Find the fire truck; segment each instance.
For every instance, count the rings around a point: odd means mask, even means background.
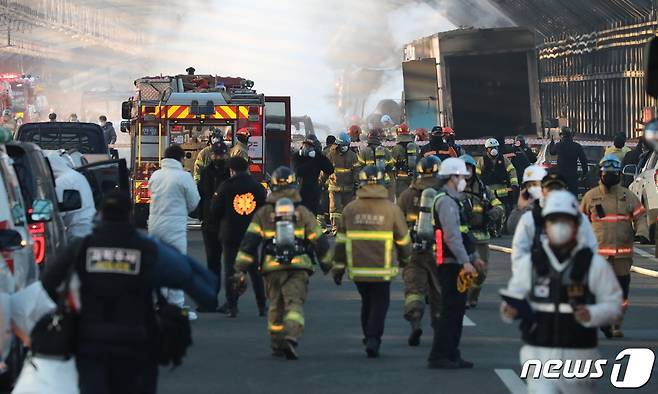
[[[290,96],[266,96],[253,89],[254,83],[244,78],[222,77],[210,75],[177,75],[169,76],[143,77],[135,81],[136,95],[122,103],[122,116],[121,131],[130,134],[130,150],[131,188],[135,206],[135,217],[138,225],[145,226],[151,196],[148,187],[149,177],[157,169],[167,147],[172,144],[179,144],[185,151],[184,168],[191,172],[198,153],[206,146],[213,131],[220,130],[227,144],[231,147],[236,137],[236,131],[247,127],[250,131],[249,143],[250,171],[260,182],[266,182],[270,173],[279,166],[290,164],[291,117],[290,112]]]
[[[29,76],[25,76],[19,73],[0,73],[0,114],[2,114],[7,110],[11,111],[17,122],[21,124],[36,120],[35,97],[33,83]]]

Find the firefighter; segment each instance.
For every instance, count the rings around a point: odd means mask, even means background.
[[[248,143],[250,135],[250,132],[248,128],[240,128],[236,133],[236,140],[233,147],[230,150],[229,156],[234,157],[236,156],[241,157],[249,162],[249,152]]]
[[[418,175],[409,188],[401,193],[397,202],[405,217],[407,224],[411,231],[411,237],[414,245],[409,264],[404,268],[403,275],[405,287],[405,303],[404,316],[411,326],[411,331],[408,341],[409,346],[418,346],[423,332],[421,326],[426,300],[428,298],[431,310],[430,321],[433,326],[440,314],[440,288],[432,246],[432,242],[422,242],[417,236],[417,231],[419,215],[423,209],[423,215],[428,216],[431,222],[431,205],[433,201],[433,196],[440,187],[438,175],[440,160],[437,156],[428,156],[419,161],[416,171]],[[422,193],[427,189],[432,189],[427,193]],[[423,208],[422,201],[426,204]]]
[[[440,317],[434,325],[434,338],[428,366],[433,369],[446,369],[473,368],[473,363],[462,359],[459,348],[466,302],[466,291],[484,265],[477,252],[473,236],[469,230],[465,211],[462,203],[463,193],[467,185],[466,177],[470,175],[463,160],[456,158],[449,158],[441,163],[438,175],[443,178],[444,184],[435,198],[432,212],[434,223],[431,229],[423,230],[423,233],[435,234],[436,259],[442,300]]]
[[[398,263],[403,266],[408,261],[411,251],[411,243],[408,229],[401,211],[398,206],[387,200],[387,191],[384,185],[384,174],[381,168],[373,165],[369,165],[359,172],[359,188],[356,199],[345,207],[338,227],[336,255],[333,273],[335,282],[340,285],[346,269],[350,280],[354,281],[362,299],[361,320],[366,353],[369,358],[378,357],[385,320],[390,301],[390,281],[398,274]]]
[[[648,244],[648,229],[645,208],[635,195],[626,188],[620,185],[621,162],[615,154],[604,155],[600,163],[600,181],[599,185],[586,193],[581,204],[581,209],[590,220],[598,242],[598,253],[606,258],[613,268],[623,292],[624,309],[628,308],[628,301],[630,282],[630,269],[633,262],[633,243],[634,239],[644,244]],[[611,327],[602,328],[606,337],[623,337],[623,333],[620,328],[620,324],[616,324]]]
[[[416,141],[419,142],[424,142],[429,141],[429,135],[426,129],[424,128],[417,128],[415,131]]]
[[[461,147],[455,144],[454,137],[454,132],[452,128],[446,127],[436,126],[431,130],[430,142],[421,149],[421,154],[424,156],[437,155],[442,161],[450,157],[458,157],[461,151]]]
[[[499,142],[494,138],[490,138],[485,143],[486,154],[478,160],[477,172],[486,186],[490,187],[498,198],[504,203],[506,215],[510,213],[514,202],[514,198],[519,187],[518,177],[515,169],[510,160],[503,156],[499,150],[500,146]],[[495,229],[494,233],[497,237],[503,226],[502,219]]]
[[[607,148],[604,155],[612,154],[616,156],[622,163],[627,153],[629,153],[632,149],[626,146],[626,136],[624,132],[620,132],[614,135],[613,141],[613,145]]]
[[[267,296],[270,301],[268,316],[268,329],[270,333],[273,356],[294,360],[298,358],[296,348],[304,329],[304,318],[303,307],[307,294],[309,277],[313,272],[314,255],[320,260],[320,266],[325,273],[331,268],[332,248],[327,237],[322,232],[316,221],[315,215],[302,205],[294,172],[286,167],[279,167],[273,172],[271,180],[272,193],[267,197],[266,204],[256,211],[241,244],[235,264],[236,274],[234,280],[239,283],[245,280],[245,272],[251,264],[257,264],[256,259],[260,256],[260,269],[264,278]]]
[[[212,162],[211,158],[213,147],[217,144],[223,143],[223,137],[220,129],[212,129],[210,137],[208,141],[208,146],[204,147],[198,154],[194,162],[193,171],[193,176],[194,180],[198,183],[200,179],[200,175],[203,168],[207,166]]]
[[[538,360],[543,364],[550,360],[595,360],[600,358],[597,348],[598,343],[596,328],[615,320],[621,313],[621,290],[609,265],[596,251],[589,248],[578,235],[579,223],[582,219],[575,196],[564,189],[548,193],[542,212],[542,236],[534,253],[518,261],[504,294],[509,302],[502,302],[501,313],[503,320],[510,323],[516,318],[522,319],[520,325],[524,345],[519,352],[522,365],[531,360]],[[575,379],[545,377],[541,376],[527,379],[529,393],[594,393],[593,379],[586,377]],[[535,312],[521,315],[519,310],[511,305],[523,305],[527,299]]]
[[[350,148],[351,139],[348,134],[343,132],[338,137],[335,144],[329,152],[327,157],[334,167],[334,173],[330,175],[328,180],[329,200],[329,215],[333,233],[336,234],[337,228],[337,223],[341,216],[344,208],[347,204],[353,200],[354,196],[356,180],[354,168],[356,164],[356,154]]]
[[[414,138],[410,133],[408,126],[402,123],[397,129],[397,143],[392,149],[392,155],[395,162],[396,170],[396,195],[397,197],[410,186],[413,180],[419,154],[419,150],[417,146],[414,142]]]
[[[389,193],[389,199],[394,202],[395,194],[395,162],[391,153],[387,148],[382,145],[382,138],[383,130],[376,128],[370,130],[368,135],[367,146],[360,148],[357,157],[356,168],[358,172],[366,166],[375,165],[381,168],[384,173],[385,180],[385,184]]]
[[[478,272],[477,279],[468,292],[466,304],[468,308],[476,308],[480,292],[487,275],[488,270],[489,252],[489,223],[499,221],[504,217],[505,213],[502,203],[484,183],[476,173],[477,164],[471,155],[464,155],[460,157],[466,164],[468,170],[471,175],[467,177],[467,185],[464,191],[465,197],[464,203],[469,214],[469,228],[475,239],[475,246],[484,265]]]

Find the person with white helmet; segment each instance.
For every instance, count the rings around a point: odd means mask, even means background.
[[[518,190],[519,184],[516,169],[509,159],[503,155],[499,141],[494,138],[490,138],[485,143],[486,154],[478,160],[478,172],[485,184],[490,187],[505,206],[507,215],[512,210],[513,202],[513,197]]]
[[[527,211],[532,209],[534,201],[538,201],[542,196],[541,182],[548,173],[544,167],[537,165],[531,165],[524,170],[522,180],[522,188],[519,194],[516,207],[510,212],[507,224],[508,233],[513,234],[522,215]]]
[[[442,302],[440,317],[433,326],[434,334],[432,349],[429,358],[429,367],[435,369],[448,369],[473,368],[473,363],[462,359],[459,346],[466,303],[466,292],[470,284],[474,282],[478,272],[484,265],[477,252],[473,235],[469,231],[468,222],[463,204],[463,192],[467,185],[466,177],[470,175],[463,160],[456,158],[448,158],[441,163],[439,173],[445,183],[435,198],[433,206],[433,215],[435,226],[436,255]]]
[[[544,222],[541,213],[546,197],[550,192],[558,190],[566,190],[567,186],[567,181],[557,173],[552,172],[544,176],[541,182],[541,196],[534,198],[532,203],[528,205],[528,209],[521,213],[517,224],[514,229],[514,234],[512,242],[512,251],[511,255],[512,271],[514,271],[518,261],[530,255],[533,249],[539,246],[539,242],[543,231],[543,226]],[[598,250],[598,243],[591,224],[585,215],[581,214],[583,219],[579,221],[578,235],[578,239],[582,240],[583,244],[594,250]],[[536,188],[527,193],[537,194]],[[511,217],[510,220],[516,220]]]
[[[543,223],[539,249],[519,260],[506,289],[500,292],[507,301],[501,304],[501,314],[504,321],[511,322],[515,319],[521,319],[520,327],[524,344],[519,353],[522,365],[531,359],[542,364],[552,359],[567,360],[595,360],[600,358],[597,348],[597,328],[613,321],[621,314],[622,291],[609,264],[579,237],[579,224],[583,219],[575,196],[565,189],[548,193],[542,212]],[[527,380],[529,393],[595,393],[594,380],[586,378],[572,379],[549,379],[536,372],[536,367],[530,369]],[[522,314],[510,304],[519,305],[526,302],[530,305],[531,311]]]

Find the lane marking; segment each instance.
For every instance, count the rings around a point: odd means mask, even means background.
[[[658,278],[658,271],[651,270],[633,265],[631,268],[631,271],[639,274],[651,277]],[[655,256],[649,253],[638,248],[634,248],[634,253],[640,256],[648,259],[657,263],[658,261]],[[497,245],[490,244],[488,249],[495,251],[506,253],[511,253],[513,249]]]
[[[472,321],[468,316],[464,315],[463,321],[463,325],[464,327],[469,326],[476,326],[475,322]]]
[[[523,380],[518,376],[514,370],[510,369],[495,369],[494,371],[504,384],[511,394],[523,394],[527,393],[527,387]]]

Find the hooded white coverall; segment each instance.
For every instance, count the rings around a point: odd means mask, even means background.
[[[148,223],[148,230],[149,234],[172,246],[185,255],[187,252],[187,228],[188,214],[196,208],[200,200],[200,196],[196,185],[191,174],[183,169],[182,163],[174,159],[164,158],[161,162],[161,168],[153,173],[149,181],[149,187],[151,194],[151,199]],[[166,294],[168,301],[181,307],[184,305],[184,293],[180,290],[167,290]]]
[[[60,213],[66,228],[66,234],[69,241],[74,238],[79,237],[83,237],[90,234],[93,228],[93,219],[96,213],[95,204],[91,188],[86,178],[81,174],[68,166],[66,160],[59,156],[59,153],[47,153],[47,158],[49,162],[55,178],[55,186],[58,201],[62,203],[64,190],[76,190],[80,192],[82,203],[81,208],[73,211],[65,212]]]

